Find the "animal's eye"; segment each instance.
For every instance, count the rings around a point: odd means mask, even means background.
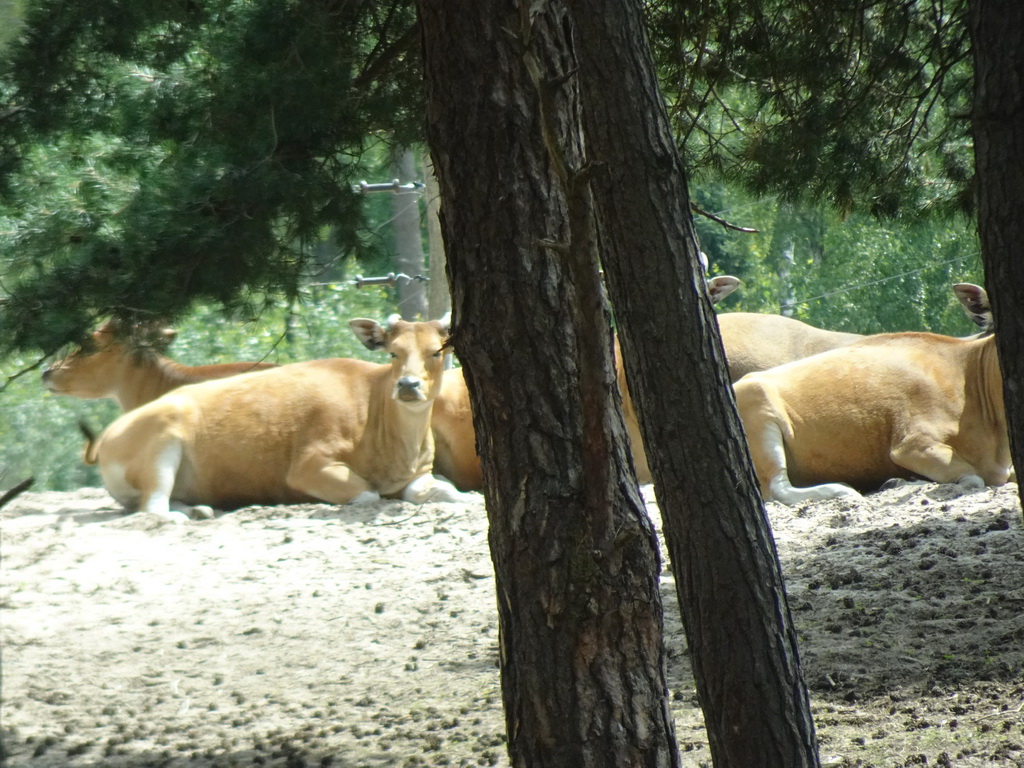
[[[438,358],[442,357],[443,352],[444,351],[439,349],[439,350],[434,353],[433,356],[434,358]]]
[[[398,355],[396,353],[392,352],[391,351],[390,356],[393,359],[397,359]]]

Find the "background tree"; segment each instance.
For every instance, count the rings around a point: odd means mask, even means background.
[[[393,192],[391,199],[393,214],[392,222],[395,238],[395,264],[398,272],[409,277],[404,280],[400,279],[397,285],[399,310],[405,320],[429,319],[427,297],[424,282],[415,278],[426,275],[426,261],[423,247],[420,208],[421,191],[411,192]],[[418,179],[415,153],[411,148],[402,148],[395,159],[393,167],[394,175],[403,185]]]
[[[355,163],[376,132],[386,127],[392,140],[403,146],[418,137],[418,73],[412,7],[401,0],[336,4],[327,0],[283,5],[272,0],[254,2],[138,4],[103,2],[89,5],[54,0],[28,5],[23,34],[5,53],[2,98],[12,113],[0,126],[0,178],[17,232],[7,240],[3,305],[0,309],[0,353],[30,347],[50,351],[86,332],[102,314],[130,315],[136,309],[174,320],[196,301],[210,301],[251,316],[269,295],[297,296],[310,264],[311,245],[329,227],[343,249],[356,250],[362,200],[350,188],[360,172]]]
[[[972,209],[971,161],[968,137],[971,74],[964,0],[915,0],[911,2],[855,2],[822,4],[803,0],[720,0],[699,4],[670,0],[650,7],[652,40],[677,136],[687,152],[687,164],[697,169],[712,168],[758,192],[780,194],[789,200],[826,200],[843,213],[859,210],[886,215]]]
[[[592,222],[569,175],[580,167],[577,106],[571,97],[548,100],[536,75],[550,67],[565,73],[573,66],[566,19],[554,2],[530,9],[526,3],[498,0],[459,6],[439,0],[420,0],[432,154],[444,202],[442,216],[453,292],[454,340],[475,403],[474,418],[485,471],[485,488],[500,619],[502,685],[512,762],[519,766],[678,766],[666,696],[656,543],[629,462],[621,414],[615,406],[609,313],[598,275]]]
[[[298,296],[311,272],[339,274],[324,258],[351,253],[390,272],[383,238],[365,235],[361,216],[381,203],[351,196],[349,184],[365,177],[365,148],[384,140],[397,147],[421,138],[418,41],[408,0],[361,0],[334,14],[330,1],[308,0],[285,8],[267,0],[206,5],[98,3],[85,10],[65,0],[27,2],[25,33],[0,60],[0,97],[11,117],[0,121],[0,179],[10,194],[0,200],[0,247],[4,256],[4,294],[0,309],[0,351],[52,349],[87,332],[98,314],[135,307],[176,319],[196,302],[222,305],[235,317],[252,317],[271,293]],[[678,136],[694,174],[692,194],[706,211],[749,210],[761,236],[739,235],[698,220],[698,233],[716,271],[738,274],[746,284],[724,310],[777,311],[787,292],[776,274],[771,244],[776,209],[796,197],[833,201],[840,210],[889,210],[871,191],[903,189],[888,178],[903,173],[920,185],[900,210],[941,213],[964,199],[971,163],[960,85],[969,74],[960,2],[882,3],[805,8],[799,0],[721,0],[698,7],[669,2],[648,6],[659,64]],[[962,319],[949,312],[948,280],[979,279],[976,240],[962,236],[967,224],[937,216],[916,231],[823,211],[824,240],[797,233],[789,279],[795,316],[824,326],[864,332],[923,328],[962,333]],[[785,198],[761,202],[738,185],[741,181]],[[148,276],[130,287],[131,270]]]

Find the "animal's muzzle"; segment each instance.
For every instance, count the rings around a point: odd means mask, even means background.
[[[422,380],[417,377],[401,377],[396,383],[395,394],[397,399],[405,401],[416,401],[426,399],[422,389]]]

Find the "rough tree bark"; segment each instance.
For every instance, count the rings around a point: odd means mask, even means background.
[[[991,299],[997,332],[997,343],[1004,382],[1004,391],[1012,455],[1015,468],[1024,467],[1024,290],[1024,163],[1024,5],[1017,0],[969,0],[969,19],[975,70],[975,87],[972,117],[976,179],[977,216],[987,288]]]
[[[440,223],[440,195],[433,166],[429,156],[424,156],[423,162],[426,204],[426,215],[428,236],[429,270],[430,281],[428,285],[427,298],[430,319],[440,318],[451,312],[451,300],[447,280],[446,257]]]
[[[716,766],[793,768],[818,765],[816,736],[779,562],[735,407],[713,311],[707,298],[689,212],[686,178],[658,88],[638,0],[567,0],[576,21],[575,51],[584,113],[584,133],[600,227],[603,263],[615,313],[630,390],[636,406],[665,529],[700,700]]]
[[[515,766],[566,768],[570,766],[678,766],[665,679],[656,541],[632,475],[621,416],[616,405],[608,311],[599,278],[588,213],[574,180],[579,165],[577,118],[571,98],[541,99],[527,66],[571,70],[563,20],[535,4],[505,0],[453,3],[443,0],[418,0],[424,46],[430,145],[443,199],[442,217],[454,311],[454,345],[467,374],[482,460],[499,610],[502,684],[511,759]]]

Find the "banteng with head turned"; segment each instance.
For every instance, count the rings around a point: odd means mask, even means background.
[[[87,399],[112,398],[125,411],[131,410],[183,385],[276,367],[272,362],[235,362],[195,366],[181,365],[160,354],[175,337],[174,329],[148,324],[127,325],[111,320],[95,331],[85,345],[51,365],[42,374],[43,385],[52,393]]]

